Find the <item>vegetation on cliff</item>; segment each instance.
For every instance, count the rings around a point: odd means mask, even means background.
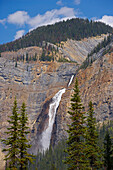
[[[86,59],[82,64],[79,69],[85,69],[94,62],[97,58],[98,57],[95,57],[101,49],[103,49],[102,53],[99,55],[103,56],[107,53],[111,54],[109,53],[113,52],[113,47],[111,46],[110,45],[111,42],[113,42],[113,34],[112,34],[110,35],[106,38],[94,48],[91,52],[92,53],[89,53]]]
[[[113,41],[113,34],[109,35],[106,39],[105,37],[104,40],[100,43],[92,50],[90,54],[88,54],[88,57],[93,55],[95,53],[99,52],[100,50],[101,49],[106,47],[109,43]]]
[[[41,46],[42,48],[43,42],[43,41],[48,42],[54,43],[54,44],[62,42],[60,41],[65,41],[68,39],[80,40],[86,37],[86,38],[103,34],[110,33],[112,32],[112,28],[111,27],[100,22],[94,22],[90,21],[87,19],[83,20],[85,19],[75,18],[77,19],[73,19],[57,23],[53,25],[51,25],[39,27],[36,29],[26,34],[26,35],[19,39],[12,42],[6,44],[0,45],[0,52],[7,51],[17,50],[21,48],[32,46]]]

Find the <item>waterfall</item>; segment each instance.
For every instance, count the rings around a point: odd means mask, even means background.
[[[68,88],[70,86],[74,77],[74,75],[72,75],[70,80],[68,84]]]
[[[46,151],[49,147],[51,138],[51,134],[52,132],[53,126],[55,119],[56,112],[58,107],[63,93],[65,93],[65,89],[66,91],[65,87],[64,89],[62,89],[56,93],[54,97],[52,98],[52,102],[49,107],[49,118],[48,127],[43,131],[41,140],[42,150],[42,151]]]
[[[42,149],[40,150],[45,151],[49,148],[50,145],[51,135],[53,129],[53,125],[54,123],[57,110],[58,107],[61,100],[62,94],[65,93],[66,89],[64,88],[60,90],[59,90],[52,99],[52,101],[49,106],[49,114],[48,112],[49,119],[47,128],[43,131],[40,142],[41,142]],[[68,84],[68,88],[70,86],[74,77],[74,75],[72,75]]]

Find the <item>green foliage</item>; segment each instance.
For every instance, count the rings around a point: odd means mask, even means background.
[[[55,57],[46,55],[45,51],[43,49],[43,52],[39,59],[41,61],[53,61],[55,59],[53,58]]]
[[[95,53],[98,53],[100,50],[101,49],[105,47],[111,42],[113,41],[113,34],[110,35],[106,38],[94,48],[91,52],[92,53],[89,53],[86,59],[80,67],[79,69],[85,69],[90,65],[96,60],[95,57],[91,56]],[[102,56],[106,54],[107,53],[111,53],[113,50],[113,48],[111,46],[107,49],[108,50],[104,49]]]
[[[37,168],[39,170],[67,170],[67,165],[64,164],[62,160],[65,159],[66,156],[66,152],[65,154],[64,150],[66,147],[66,142],[67,141],[63,140],[61,141],[53,148],[50,147],[45,153],[41,153],[39,152],[36,157],[34,162],[35,163],[30,165],[29,170],[33,170]]]
[[[33,161],[32,156],[34,156],[30,154],[29,155],[27,150],[32,146],[26,143],[30,142],[27,140],[27,136],[25,136],[29,133],[27,125],[28,121],[27,115],[26,115],[25,111],[26,111],[25,107],[25,103],[22,104],[21,111],[21,115],[20,115],[16,112],[18,111],[17,106],[17,102],[15,97],[15,99],[13,109],[12,111],[12,115],[10,116],[10,120],[8,120],[10,127],[6,129],[9,131],[5,132],[6,133],[8,134],[8,138],[7,139],[3,139],[2,141],[6,146],[6,148],[2,150],[6,152],[7,152],[5,156],[6,164],[7,169],[17,169],[17,167],[21,170],[26,170],[27,168],[28,161]]]
[[[70,61],[67,59],[62,57],[58,59],[58,62],[63,62],[74,63],[78,63],[74,61]]]
[[[90,100],[89,106],[89,110],[87,118],[87,124],[86,139],[86,154],[88,159],[89,159],[91,169],[92,168],[100,168],[102,164],[102,162],[100,160],[101,156],[102,158],[101,151],[101,150],[97,144],[98,142],[98,136],[96,126],[96,119],[94,117],[94,110],[92,102]]]
[[[28,154],[27,150],[32,146],[28,144],[27,143],[29,142],[27,138],[26,139],[26,135],[29,133],[28,129],[29,127],[27,126],[28,122],[28,118],[25,112],[26,112],[26,108],[25,110],[26,107],[24,101],[21,107],[21,114],[20,119],[19,134],[19,150],[20,154],[19,159],[20,166],[20,170],[26,170],[27,168],[28,161],[32,162],[33,161],[32,156],[31,154]]]
[[[17,104],[16,97],[14,103],[14,104],[12,112],[12,115],[10,116],[10,120],[8,120],[8,121],[10,125],[10,127],[6,129],[9,131],[5,132],[8,134],[8,138],[5,140],[6,139],[2,140],[3,142],[6,146],[7,147],[4,149],[2,150],[8,153],[5,155],[5,160],[9,162],[8,163],[9,168],[16,168],[18,164],[19,147],[18,148],[19,144],[19,138],[18,134],[19,130],[18,132],[19,126],[19,114],[17,112],[18,108],[17,110]]]
[[[26,53],[26,60],[27,62],[29,58],[28,57],[28,53]]]
[[[73,19],[57,23],[56,23],[53,25],[51,25],[39,27],[36,29],[26,34],[26,35],[19,39],[12,42],[6,44],[0,45],[0,52],[7,51],[18,50],[18,49],[27,47],[32,46],[41,46],[43,45],[43,41],[47,42],[56,43],[60,43],[61,41],[65,41],[68,39],[80,40],[81,39],[103,34],[110,33],[112,32],[112,28],[109,26],[99,22],[89,22],[88,19],[84,20],[85,19],[75,18],[77,19]]]
[[[112,41],[113,35],[109,35],[106,39],[105,37],[104,40],[100,43],[93,49],[89,55],[90,56],[94,54],[95,53],[99,52],[100,50],[100,49],[104,48]]]
[[[111,138],[109,134],[109,131],[107,131],[104,139],[104,156],[103,154],[104,158],[104,166],[105,166],[107,170],[112,170],[113,168],[113,151]]]
[[[33,56],[33,61],[37,61],[37,54],[36,52],[34,58]]]
[[[85,157],[84,151],[85,145],[84,140],[86,129],[84,123],[85,125],[85,118],[83,110],[83,106],[82,106],[80,97],[79,92],[80,92],[78,86],[78,80],[76,79],[74,90],[74,94],[72,95],[71,102],[71,106],[70,111],[67,112],[70,114],[70,118],[72,122],[69,126],[68,124],[69,130],[67,130],[69,136],[67,142],[68,146],[66,150],[66,153],[68,153],[68,156],[66,157],[66,161],[64,161],[65,163],[69,165],[69,170],[80,169],[85,169],[88,164],[88,161],[86,159],[86,155]]]
[[[15,67],[17,67],[17,62],[16,60]]]

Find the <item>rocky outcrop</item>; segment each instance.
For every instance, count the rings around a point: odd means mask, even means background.
[[[79,79],[81,92],[82,98],[84,104],[86,103],[88,104],[91,99],[94,105],[97,121],[102,121],[106,119],[113,119],[113,53],[110,54],[107,54],[98,59],[89,67],[85,70],[81,70],[78,75]]]
[[[88,109],[88,104],[91,100],[92,101],[94,106],[95,115],[97,122],[102,122],[105,120],[113,120],[113,53],[109,54],[107,54],[98,58],[98,59],[85,69],[80,69],[76,76],[78,77],[79,85],[80,92],[83,105],[84,107],[85,105],[85,109],[86,113]],[[56,123],[54,126],[52,139],[52,143],[53,145],[58,143],[58,141],[67,136],[65,129],[67,129],[67,124],[69,124],[70,123],[68,111],[69,108],[71,95],[73,94],[73,90],[75,79],[75,77],[71,85],[67,90],[63,97],[58,110],[56,118]]]
[[[82,64],[82,63],[86,58],[89,52],[90,53],[94,48],[95,46],[96,48],[97,44],[98,44],[108,36],[109,35],[101,35],[101,36],[86,38],[80,41],[71,40],[69,39],[65,42],[60,43],[62,44],[62,48],[59,48],[60,52],[62,53],[65,58],[67,58],[72,61],[76,61],[77,63]]]

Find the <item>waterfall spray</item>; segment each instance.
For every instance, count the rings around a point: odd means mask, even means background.
[[[52,131],[55,118],[56,112],[58,107],[63,93],[65,93],[66,88],[65,90],[65,88],[61,90],[57,93],[55,95],[52,99],[52,102],[49,107],[49,115],[48,113],[49,117],[49,120],[47,129],[44,130],[42,134],[41,142],[42,146],[42,151],[46,151],[49,147],[51,138],[51,135]]]

